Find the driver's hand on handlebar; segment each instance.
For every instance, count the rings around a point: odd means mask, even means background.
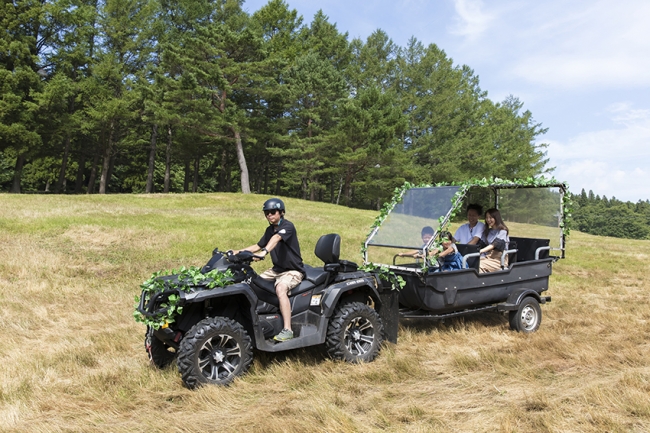
[[[254,261],[259,261],[264,260],[265,257],[268,253],[266,249],[263,249],[259,251],[254,255]]]

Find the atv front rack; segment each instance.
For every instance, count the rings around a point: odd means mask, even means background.
[[[143,315],[147,317],[154,317],[161,314],[165,314],[167,311],[167,307],[163,307],[156,310],[154,310],[155,305],[158,304],[158,300],[164,296],[166,300],[170,295],[179,293],[177,289],[172,289],[171,290],[167,290],[153,294],[145,306],[145,296],[142,292],[137,310]]]

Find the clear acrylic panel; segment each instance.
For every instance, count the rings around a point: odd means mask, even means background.
[[[562,206],[562,193],[559,188],[537,188],[500,189],[498,195],[498,207],[505,224],[509,227],[509,236],[549,239],[551,248],[559,248],[561,243],[561,232],[560,223],[562,216],[561,212]]]
[[[370,240],[369,245],[378,245],[413,248],[421,248],[423,243],[421,237],[422,229],[427,226],[432,227],[435,231],[438,227],[438,220],[441,216],[445,216],[450,211],[453,198],[460,187],[453,186],[449,187],[425,188],[414,188],[407,191],[400,202],[394,208],[384,221],[375,236]]]

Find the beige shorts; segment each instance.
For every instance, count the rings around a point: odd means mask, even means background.
[[[303,279],[303,275],[301,272],[292,270],[279,273],[276,272],[271,269],[269,269],[260,274],[260,277],[269,280],[275,280],[275,284],[276,288],[279,283],[283,283],[288,288],[287,295],[290,294],[292,289],[298,286]]]

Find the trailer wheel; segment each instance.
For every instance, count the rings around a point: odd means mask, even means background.
[[[532,297],[526,297],[521,303],[516,311],[511,311],[509,314],[509,321],[511,329],[518,332],[529,333],[535,332],[539,327],[541,323],[542,315],[540,306],[537,300]]]

